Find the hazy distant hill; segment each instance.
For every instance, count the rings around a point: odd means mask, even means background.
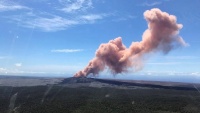
[[[195,88],[200,88],[200,84],[183,83],[175,82],[168,82],[152,81],[148,81],[130,80],[122,80],[106,79],[90,78],[82,77],[78,78],[72,77],[71,78],[67,78],[63,80],[60,84],[74,86],[87,86],[87,85],[91,87],[115,87],[132,88],[139,88],[137,87],[144,88],[159,88],[168,89],[185,90],[198,90]]]
[[[21,76],[12,76],[4,75],[0,75],[0,86],[11,86],[15,87],[28,86],[37,86],[42,85],[55,84],[59,83],[64,78],[57,78],[41,77],[37,77]]]
[[[79,87],[83,86],[94,87],[106,87],[125,88],[160,88],[167,89],[186,90],[196,90],[200,89],[200,84],[185,83],[175,82],[168,82],[154,81],[150,81],[132,80],[127,80],[111,79],[107,79],[91,78],[81,77],[77,78],[73,77],[67,78],[58,78],[40,77],[34,77],[16,76],[0,76],[0,86],[12,86],[16,87],[25,86],[36,86],[51,85],[49,84],[56,85],[61,85],[71,87]]]

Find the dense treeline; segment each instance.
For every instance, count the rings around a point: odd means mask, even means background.
[[[17,113],[200,113],[200,94],[196,91],[189,91],[166,89],[127,89],[105,88],[96,88],[86,87],[72,88],[60,86],[36,86],[32,87],[0,87],[0,113],[6,113],[10,112]],[[15,102],[13,103],[11,101],[12,95],[17,95]],[[14,107],[9,107],[14,104]]]

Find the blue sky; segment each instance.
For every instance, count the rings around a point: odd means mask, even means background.
[[[121,36],[124,43],[127,47],[134,41],[141,41],[142,34],[147,28],[147,23],[143,16],[144,11],[154,8],[158,8],[176,16],[178,23],[184,24],[180,34],[189,45],[188,47],[175,49],[165,56],[159,53],[150,55],[141,71],[135,72],[124,73],[119,77],[131,77],[123,75],[144,75],[153,76],[157,75],[166,76],[179,76],[200,77],[200,36],[199,32],[200,26],[200,0],[185,0],[184,2],[181,0],[124,0],[48,0],[0,0],[0,34],[0,74],[25,75],[35,74],[64,75],[71,76],[76,72],[84,68],[87,64],[94,56],[96,50],[101,43],[105,43],[114,38]],[[99,74],[101,75],[99,76],[110,75],[109,71],[107,70]]]

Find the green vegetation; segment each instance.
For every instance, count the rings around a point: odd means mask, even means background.
[[[169,89],[127,89],[105,88],[96,88],[86,87],[72,88],[60,86],[35,86],[33,87],[0,87],[0,113],[9,113],[9,108],[10,100],[11,96],[17,93],[17,96],[14,107],[10,112],[17,113],[200,113],[200,94],[196,91],[171,90]]]

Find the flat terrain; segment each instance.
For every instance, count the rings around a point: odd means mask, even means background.
[[[149,84],[150,82],[142,84],[141,82],[137,83],[133,81],[118,81],[97,79],[79,78],[69,78],[64,80],[58,79],[55,83],[49,84],[49,83],[37,85],[27,86],[17,86],[17,87],[6,85],[8,86],[0,86],[0,113],[200,113],[200,93],[198,90],[198,84],[195,84],[196,88],[191,84],[177,83],[173,86],[160,83]],[[23,82],[22,78],[20,82]],[[50,81],[52,80],[48,79]]]
[[[7,75],[3,76],[3,75],[1,76],[0,74],[0,86],[11,86],[15,87],[28,86],[38,86],[50,84],[55,84],[60,82],[64,79],[62,78],[57,78],[41,77],[32,77],[16,76],[5,76]]]

